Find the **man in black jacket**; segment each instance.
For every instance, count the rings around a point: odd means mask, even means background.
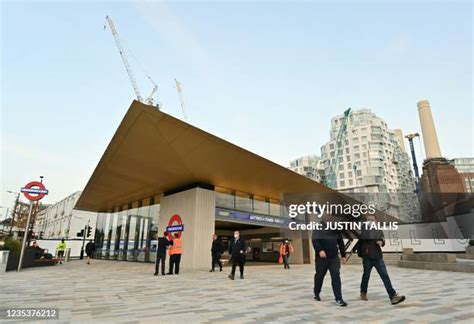
[[[222,271],[222,263],[220,260],[221,256],[223,252],[223,245],[221,239],[215,234],[214,233],[213,238],[211,250],[212,260],[212,264],[210,272],[214,272],[215,270],[215,265],[218,264],[220,268],[221,273]]]
[[[314,278],[314,299],[317,301],[321,301],[320,294],[324,278],[328,270],[330,271],[332,287],[337,306],[347,306],[347,303],[342,299],[340,272],[340,262],[338,253],[338,249],[340,251],[342,263],[346,263],[346,256],[344,244],[341,233],[329,230],[315,230],[313,233],[312,241],[316,256],[316,272]],[[323,227],[326,227],[325,222],[322,222]]]
[[[405,300],[405,296],[398,295],[392,286],[383,258],[383,254],[381,249],[385,244],[383,233],[381,230],[367,230],[363,229],[361,232],[361,238],[357,244],[356,249],[358,254],[363,260],[363,273],[361,283],[361,299],[366,301],[368,300],[367,296],[368,284],[372,267],[375,267],[382,280],[391,302],[394,305],[402,302]],[[374,224],[376,220],[374,215],[369,215],[365,217],[369,224]]]
[[[235,230],[234,234],[234,238],[231,242],[229,248],[229,253],[232,259],[232,269],[231,273],[228,277],[233,281],[235,277],[236,266],[239,265],[240,275],[240,279],[244,279],[244,272],[245,254],[247,246],[244,240],[240,236],[240,232]]]
[[[160,262],[161,262],[161,271],[162,275],[165,275],[165,264],[167,248],[172,245],[173,245],[173,242],[167,239],[168,233],[164,231],[163,236],[164,237],[159,237],[157,246],[156,255],[155,271],[154,275],[157,276]]]

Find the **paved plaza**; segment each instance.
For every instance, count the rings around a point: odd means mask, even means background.
[[[394,306],[390,304],[380,279],[374,269],[369,286],[369,301],[358,300],[361,270],[359,265],[347,265],[342,267],[343,295],[349,306],[344,308],[335,306],[328,274],[323,287],[322,302],[314,302],[312,292],[314,271],[312,265],[295,265],[288,271],[277,265],[247,266],[245,279],[232,281],[227,278],[229,267],[222,272],[210,273],[206,271],[187,272],[185,268],[180,275],[153,277],[153,264],[95,260],[89,267],[82,261],[74,261],[53,267],[26,269],[20,273],[12,272],[0,274],[0,307],[59,307],[59,321],[46,322],[109,322],[132,323],[146,322],[165,323],[208,323],[241,322],[252,323],[273,322],[277,323],[302,322],[338,322],[351,321],[403,323],[408,322],[461,322],[472,323],[474,319],[474,274],[406,269],[393,266],[388,268],[396,290],[408,297],[404,303]]]

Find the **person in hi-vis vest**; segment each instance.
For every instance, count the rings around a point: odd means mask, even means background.
[[[173,243],[169,250],[170,259],[169,264],[169,270],[168,274],[171,275],[173,274],[173,267],[174,269],[174,274],[179,274],[179,269],[182,251],[182,242],[180,238],[178,233],[175,233],[172,241]]]

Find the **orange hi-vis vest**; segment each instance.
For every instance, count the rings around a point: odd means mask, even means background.
[[[181,239],[177,238],[174,238],[173,240],[173,244],[169,249],[169,255],[180,254],[182,254],[182,243]]]
[[[280,247],[280,255],[284,256],[286,253],[286,248],[285,244],[281,244]],[[293,253],[293,249],[294,250],[292,245],[290,244],[288,244],[288,249],[290,254]]]

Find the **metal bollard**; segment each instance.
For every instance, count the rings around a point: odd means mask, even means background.
[[[65,252],[64,261],[67,262],[69,261],[71,250],[71,248],[67,248]]]

